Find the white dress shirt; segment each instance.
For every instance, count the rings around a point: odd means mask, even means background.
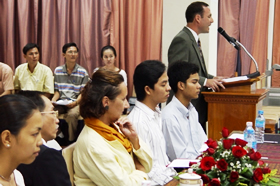
[[[173,161],[174,159],[181,158],[194,159],[201,154],[200,150],[205,141],[207,141],[207,137],[202,127],[198,120],[198,114],[194,106],[190,103],[187,109],[174,95],[172,101],[164,108],[162,112],[163,126],[163,132],[166,142],[167,155],[168,155],[170,161]]]
[[[46,147],[52,148],[58,150],[62,150],[62,148],[61,147],[55,139],[48,141],[47,142],[42,138],[43,145],[48,146]]]
[[[153,165],[152,170],[147,174],[152,181],[152,185],[163,185],[169,182],[176,173],[175,169],[166,167],[170,163],[166,154],[166,146],[164,138],[162,131],[162,124],[161,113],[158,107],[155,111],[154,111],[144,104],[136,100],[135,106],[129,115],[128,114],[128,119],[133,123],[139,136],[148,144],[152,151],[153,155]]]

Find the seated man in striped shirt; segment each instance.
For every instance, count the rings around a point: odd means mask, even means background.
[[[148,144],[151,149],[153,153],[153,165],[152,170],[147,174],[152,181],[152,185],[164,185],[169,182],[176,173],[175,169],[166,167],[170,163],[166,154],[166,146],[164,138],[162,131],[162,123],[161,112],[158,106],[160,102],[161,103],[166,102],[169,95],[171,89],[168,82],[168,78],[165,65],[162,62],[154,60],[148,60],[139,64],[136,68],[134,74],[133,79],[137,100],[134,107],[128,116],[128,118],[134,125],[139,136]]]
[[[88,74],[85,68],[82,67],[76,63],[78,56],[78,46],[74,43],[67,43],[62,47],[63,56],[65,59],[65,64],[56,68],[54,72],[54,88],[55,92],[52,101],[55,102],[60,99],[63,100],[65,99],[73,101],[65,106],[66,109],[59,108],[56,104],[56,106],[61,114],[64,114],[64,119],[68,124],[69,140],[70,142],[75,140],[76,136],[75,136],[77,128],[78,123],[79,111],[79,103],[81,99],[80,94],[83,88],[88,80]]]

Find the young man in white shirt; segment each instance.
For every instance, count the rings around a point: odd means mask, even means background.
[[[180,158],[194,159],[201,154],[200,150],[205,141],[207,141],[207,137],[202,127],[199,122],[198,118],[198,113],[194,107],[191,102],[192,99],[197,99],[199,95],[201,86],[199,83],[199,67],[195,64],[191,63],[187,63],[183,61],[179,61],[172,63],[168,69],[169,82],[172,89],[175,94],[171,102],[164,108],[162,112],[163,116],[163,131],[166,142],[166,148],[168,157],[170,161]]]
[[[165,102],[169,96],[170,87],[168,82],[168,78],[165,65],[162,62],[154,60],[148,60],[141,63],[136,67],[133,78],[134,86],[136,94],[137,100],[135,106],[131,112],[128,117],[135,126],[138,134],[150,147],[153,153],[153,165],[152,169],[148,174],[149,178],[153,181],[152,185],[163,185],[169,182],[176,173],[175,169],[166,167],[170,163],[166,154],[165,143],[164,137],[162,131],[162,123],[161,112],[158,106],[160,102],[161,103]]]

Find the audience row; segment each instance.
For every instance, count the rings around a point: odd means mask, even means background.
[[[200,148],[207,138],[198,120],[198,114],[190,101],[197,98],[200,90],[198,69],[196,65],[179,61],[172,64],[166,72],[165,65],[159,61],[149,60],[141,63],[136,67],[133,78],[137,100],[134,108],[127,118],[122,116],[123,110],[130,107],[126,99],[127,89],[123,76],[116,72],[101,68],[94,73],[81,92],[79,103],[79,112],[84,119],[85,125],[77,140],[73,154],[74,182],[76,186],[89,185],[141,185],[142,181],[150,179],[153,185],[163,185],[169,182],[177,174],[175,170],[166,166],[175,158],[184,158],[195,159],[200,153]],[[55,139],[58,126],[57,112],[50,100],[41,93],[33,91],[22,91],[15,95],[6,95],[0,98],[0,105],[1,117],[5,122],[1,124],[1,139],[0,152],[3,156],[3,169],[0,168],[0,183],[11,182],[15,181],[19,185],[23,180],[16,168],[23,174],[25,185],[71,185],[65,162],[60,151],[48,147],[46,142]],[[172,100],[163,110],[163,117],[158,104],[165,102],[169,96],[171,87],[175,94]]]
[[[79,115],[79,109],[80,95],[81,91],[89,79],[87,70],[76,63],[78,56],[79,49],[75,43],[68,43],[63,46],[62,51],[63,56],[65,59],[65,64],[56,68],[54,71],[54,75],[49,67],[40,63],[39,58],[40,54],[38,45],[33,43],[28,43],[23,49],[24,58],[25,58],[27,62],[18,66],[15,71],[14,80],[13,79],[13,73],[10,67],[4,63],[0,63],[0,77],[2,77],[0,84],[0,95],[11,94],[14,89],[16,93],[22,90],[31,90],[44,92],[47,97],[52,98],[52,102],[56,103],[59,100],[68,100],[66,105],[55,104],[55,109],[59,111],[59,114],[63,114],[63,119],[68,123],[68,128],[69,142],[75,141]],[[126,85],[127,83],[127,76],[124,70],[118,69],[115,64],[117,54],[113,46],[104,46],[101,51],[101,57],[104,63],[103,69],[113,70],[120,73],[123,77]],[[94,72],[98,69],[97,67]]]

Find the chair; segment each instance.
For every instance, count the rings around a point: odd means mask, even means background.
[[[74,176],[73,159],[73,153],[76,143],[73,143],[62,150],[62,154],[65,160],[67,167],[68,172],[70,177],[70,179],[72,186],[76,185],[74,183]]]

